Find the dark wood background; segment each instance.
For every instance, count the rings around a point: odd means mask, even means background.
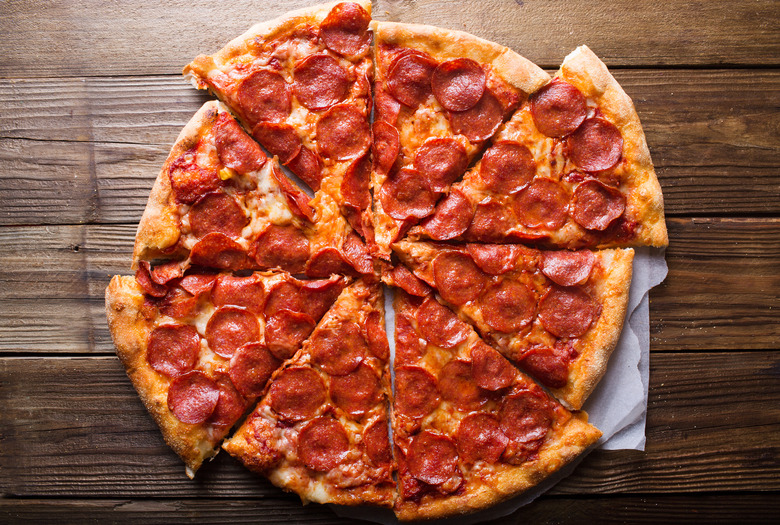
[[[327,506],[301,504],[222,453],[191,482],[140,403],[114,354],[103,312],[103,292],[111,274],[128,273],[135,229],[154,179],[179,130],[206,98],[184,82],[179,70],[200,52],[212,52],[254,23],[308,3],[304,0],[232,2],[135,0],[131,2],[1,0],[0,9],[0,417],[0,522],[54,520],[61,522],[180,521],[343,522]],[[510,522],[570,523],[611,522],[772,522],[780,511],[780,3],[773,1],[569,0],[565,1],[375,0],[373,17],[462,29],[506,45],[545,68],[555,69],[566,54],[583,42],[604,59],[637,106],[664,192],[670,238],[668,279],[651,293],[651,376],[646,451],[596,451],[550,493],[512,515]]]

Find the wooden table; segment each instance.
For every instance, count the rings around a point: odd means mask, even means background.
[[[143,408],[113,352],[103,310],[103,291],[111,274],[128,273],[134,233],[152,183],[178,131],[207,97],[187,85],[178,72],[198,53],[211,52],[255,22],[308,3],[304,0],[238,2],[229,7],[204,0],[108,2],[101,0],[39,2],[0,1],[0,289],[0,521],[53,520],[72,522],[119,520],[178,521],[342,522],[327,506],[301,504],[222,454],[191,481]],[[506,45],[552,71],[571,49],[584,42],[604,59],[636,104],[664,191],[670,240],[668,279],[651,293],[651,377],[646,451],[596,451],[550,493],[511,516],[511,522],[733,521],[743,523],[776,520],[780,509],[780,35],[780,3],[771,0],[687,2],[660,0],[567,1],[381,0],[374,3],[375,18],[425,23],[465,30]]]

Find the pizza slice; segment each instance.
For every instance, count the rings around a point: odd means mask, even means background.
[[[169,279],[181,277],[183,271],[193,265],[229,270],[278,269],[312,277],[326,277],[335,273],[347,274],[372,273],[373,267],[366,246],[341,215],[335,201],[323,193],[311,200],[285,176],[275,160],[269,159],[219,102],[211,101],[203,105],[181,132],[155,182],[137,232],[132,266],[143,273],[150,263],[168,260],[138,280],[163,285]]]
[[[272,373],[297,351],[347,284],[347,278],[333,276],[329,279],[301,281],[285,273],[254,273],[241,277],[228,273],[191,272],[170,281],[150,293],[131,276],[113,276],[106,291],[106,309],[109,327],[120,359],[144,404],[159,426],[167,443],[185,461],[187,474],[191,477],[204,461],[217,453],[219,443],[265,388]]]
[[[550,79],[545,72],[508,48],[462,32],[419,25],[374,21],[372,25],[375,37],[375,117],[373,125],[374,157],[372,178],[375,235],[379,254],[389,258],[391,243],[405,234],[409,227],[431,214],[440,198],[449,192],[450,185],[462,177],[472,160],[484,149],[486,142],[526,98]]]
[[[411,232],[410,238],[449,239],[483,242],[537,242],[552,246],[574,249],[584,247],[666,246],[668,241],[664,218],[662,192],[655,174],[643,131],[632,102],[598,57],[584,45],[567,56],[553,80],[533,94],[498,132],[482,158],[453,188],[447,199],[441,201],[433,215]]]
[[[184,69],[184,73],[198,89],[209,89],[234,112],[256,140],[315,191],[322,189],[337,203],[356,230],[363,232],[363,215],[369,207],[369,192],[371,132],[370,128],[372,63],[369,53],[371,35],[368,31],[371,9],[370,1],[360,0],[355,2],[333,2],[293,11],[273,20],[257,24],[212,56],[200,55]]]
[[[475,326],[481,335],[541,383],[570,408],[579,409],[603,376],[610,356],[616,345],[623,327],[632,274],[633,249],[610,249],[599,251],[541,251],[518,245],[491,245],[483,244],[453,245],[402,241],[393,245],[400,259],[414,274],[436,290],[445,303]]]
[[[297,354],[272,376],[268,393],[234,435],[222,447],[250,469],[268,477],[275,485],[298,494],[303,501],[352,505],[367,503],[390,507],[393,503],[395,490],[392,475],[394,468],[388,435],[387,409],[390,398],[389,347],[384,327],[383,294],[379,282],[362,278],[345,289]]]
[[[416,297],[397,289],[394,304],[396,324],[395,379],[396,394],[392,419],[394,445],[398,467],[398,497],[394,510],[401,520],[431,519],[477,511],[529,489],[571,461],[599,439],[601,432],[588,423],[585,412],[570,412],[480,338],[475,331],[431,295]]]

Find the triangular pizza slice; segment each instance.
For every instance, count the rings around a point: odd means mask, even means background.
[[[392,419],[394,447],[398,464],[398,497],[394,510],[401,520],[431,519],[477,511],[531,488],[572,460],[599,439],[601,432],[588,423],[585,412],[570,412],[478,336],[475,330],[432,296],[416,297],[397,289],[395,299],[395,399]]]
[[[531,96],[496,135],[480,161],[453,188],[447,199],[440,202],[434,214],[411,232],[410,238],[449,239],[483,242],[534,242],[571,249],[586,247],[666,246],[668,241],[664,218],[662,192],[654,171],[642,128],[632,102],[598,57],[584,45],[566,57],[554,79]]]
[[[451,184],[462,177],[471,162],[484,148],[487,141],[530,94],[549,80],[549,75],[508,48],[462,32],[428,26],[374,21],[372,25],[375,38],[375,110],[373,127],[374,151],[372,186],[374,198],[374,227],[379,254],[388,257],[390,244],[404,235],[407,229],[432,213],[438,200],[448,192]]]
[[[106,308],[109,327],[120,359],[145,406],[159,426],[167,443],[185,461],[187,474],[191,477],[204,461],[217,453],[219,443],[265,388],[272,373],[297,351],[347,284],[347,278],[335,277],[325,280],[298,280],[286,273],[252,273],[246,276],[190,270],[183,276],[170,280],[150,294],[131,276],[114,276],[106,291]]]
[[[394,464],[389,443],[387,412],[392,395],[390,387],[389,347],[384,327],[383,293],[381,283],[363,277],[345,289],[297,354],[272,376],[268,393],[234,435],[222,446],[251,470],[267,476],[275,485],[298,494],[303,501],[352,505],[368,503],[389,507],[394,502],[395,487],[392,476]]]
[[[436,290],[445,303],[475,326],[483,337],[534,377],[570,408],[579,409],[604,374],[610,356],[616,345],[623,327],[632,274],[633,249],[610,249],[599,251],[541,251],[518,245],[498,245],[478,244],[456,245],[402,241],[393,246],[400,259],[414,274]]]

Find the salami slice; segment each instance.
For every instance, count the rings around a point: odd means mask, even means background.
[[[222,184],[216,169],[208,169],[202,168],[196,163],[197,151],[194,147],[173,161],[168,168],[168,175],[174,195],[177,201],[184,204],[192,204],[204,194],[217,190]]]
[[[465,235],[470,240],[482,242],[495,242],[500,241],[507,237],[507,233],[513,226],[514,217],[511,210],[498,201],[489,198],[477,204],[475,210],[471,223]]]
[[[476,299],[482,292],[488,279],[467,253],[455,252],[445,252],[438,255],[433,262],[434,281],[439,292],[446,301],[458,305],[462,305]]]
[[[533,291],[525,284],[509,280],[504,280],[487,289],[479,300],[480,309],[484,320],[490,327],[500,332],[507,333],[518,331],[530,325],[536,315],[536,308],[537,300]]]
[[[469,254],[480,269],[489,274],[496,275],[500,275],[515,269],[517,265],[517,261],[522,252],[521,248],[515,245],[497,244],[468,244],[466,247]]]
[[[180,261],[173,261],[166,263],[157,265],[153,268],[151,268],[150,275],[152,281],[159,284],[164,285],[173,280],[182,277],[183,272]]]
[[[474,208],[468,198],[463,195],[459,190],[453,189],[448,195],[437,204],[433,215],[423,221],[421,225],[426,234],[434,240],[447,240],[452,239],[461,235],[466,231],[471,223],[474,216]]]
[[[489,190],[504,194],[513,194],[528,186],[535,176],[537,166],[532,153],[525,145],[510,141],[502,141],[496,143],[486,151],[482,159],[479,172],[481,178]]]
[[[388,431],[388,424],[386,419],[380,418],[366,428],[363,434],[363,442],[366,453],[373,464],[379,466],[389,465],[392,461],[392,455],[390,447]]]
[[[403,168],[387,178],[380,189],[379,198],[383,209],[390,217],[400,220],[415,218],[423,218],[431,214],[434,210],[437,196],[431,189],[424,177],[416,170],[408,168]]]
[[[359,274],[370,275],[374,274],[374,268],[373,259],[366,245],[355,232],[350,232],[344,242],[342,248],[342,254],[344,258]]]
[[[545,386],[552,388],[563,388],[568,383],[569,373],[570,354],[565,347],[561,348],[559,344],[557,349],[543,346],[534,347],[523,353],[522,357],[518,360],[518,364]]]
[[[229,371],[229,376],[239,393],[248,398],[253,398],[262,394],[268,380],[276,369],[281,365],[282,361],[275,357],[263,343],[254,342],[243,345],[236,350],[230,360]]]
[[[589,294],[579,287],[561,287],[554,285],[549,289],[540,302],[539,313],[539,318],[542,324],[549,332],[558,337],[578,337],[586,333],[599,315],[599,306]]]
[[[366,154],[353,162],[348,168],[344,174],[340,188],[342,197],[345,204],[352,206],[359,210],[364,210],[368,208],[370,204],[369,184],[370,180],[372,165],[370,157]]]
[[[458,473],[458,453],[455,445],[451,438],[440,434],[425,430],[413,437],[410,443],[406,459],[410,474],[419,480],[431,485],[440,485]]]
[[[241,128],[236,121],[226,113],[220,113],[213,129],[217,152],[221,163],[225,166],[230,168],[243,175],[260,170],[267,160],[265,155],[260,148]]]
[[[198,313],[198,298],[190,294],[181,288],[177,287],[171,287],[163,299],[158,304],[159,309],[161,314],[169,316],[176,319],[189,319],[195,317]]]
[[[442,106],[449,111],[465,111],[475,106],[482,97],[485,89],[486,77],[484,70],[476,61],[466,58],[460,58],[439,64],[432,74],[431,82],[433,94]]]
[[[483,461],[489,464],[498,463],[507,445],[508,439],[501,430],[499,421],[494,415],[483,413],[475,413],[469,415],[461,421],[457,431],[457,448],[460,458],[467,463],[474,463],[478,461]]]
[[[152,331],[149,338],[146,353],[146,360],[153,370],[168,377],[176,377],[193,369],[198,361],[200,350],[200,337],[194,326],[188,325],[161,325]]]
[[[320,160],[317,154],[305,147],[302,147],[296,156],[286,164],[289,169],[314,191],[319,191],[322,178],[322,168]]]
[[[535,93],[530,99],[531,114],[538,130],[549,137],[562,137],[575,131],[585,120],[587,113],[586,99],[576,87],[560,79],[555,79]]]
[[[193,370],[174,379],[169,386],[167,401],[168,408],[179,421],[188,424],[199,424],[207,420],[213,413],[218,403],[220,392],[218,385],[201,371]]]
[[[574,191],[571,215],[574,220],[586,229],[604,231],[611,223],[625,212],[626,204],[625,196],[617,189],[608,187],[596,180],[589,180],[579,185]]]
[[[395,338],[396,342],[395,355],[395,359],[396,365],[414,363],[418,361],[422,358],[425,348],[425,344],[421,341],[420,337],[412,324],[408,314],[401,314],[397,313],[395,323]]]
[[[217,275],[211,274],[190,274],[183,277],[179,283],[179,286],[194,296],[198,296],[201,294],[206,293],[211,291],[215,283]]]
[[[310,243],[302,231],[292,226],[279,226],[271,224],[257,237],[253,244],[252,255],[260,267],[269,269],[280,268],[294,274],[303,272],[310,255]]]
[[[232,238],[240,237],[243,229],[248,223],[248,219],[241,207],[232,196],[219,192],[214,192],[205,195],[198,200],[189,211],[190,226],[194,235],[199,238],[213,232],[218,232]]]
[[[311,337],[309,349],[313,363],[320,367],[325,372],[332,375],[344,375],[348,374],[357,368],[366,356],[368,351],[367,344],[358,325],[350,321],[342,321],[339,325],[319,328]]]
[[[252,130],[252,136],[273,155],[278,156],[281,163],[285,165],[298,155],[303,146],[301,139],[295,129],[286,123],[261,121],[256,124]]]
[[[308,468],[320,472],[327,472],[337,467],[347,456],[350,446],[348,436],[341,423],[329,417],[320,417],[308,423],[300,432],[297,449],[299,457]]]
[[[395,379],[396,392],[395,403],[395,410],[400,414],[415,418],[424,417],[436,409],[440,402],[440,397],[437,388],[436,378],[423,368],[412,366],[402,366],[396,368]]]
[[[355,274],[354,269],[345,259],[341,252],[333,247],[327,247],[321,249],[312,255],[305,268],[306,275],[310,277],[320,277],[325,278],[335,274]]]
[[[472,368],[469,362],[457,359],[453,359],[444,366],[439,373],[438,384],[439,390],[443,399],[451,403],[456,407],[464,411],[474,410],[482,406],[487,402],[487,398],[485,394],[477,385],[472,374]]]
[[[245,277],[238,277],[228,274],[220,274],[216,280],[216,284],[213,289],[211,298],[213,304],[217,307],[228,305],[244,307],[251,312],[259,315],[262,314],[265,297],[263,282],[257,274],[253,274]]]
[[[271,384],[267,397],[270,408],[285,420],[293,422],[313,418],[325,404],[327,392],[320,375],[312,369],[307,367],[291,367],[281,371]]]
[[[262,121],[279,122],[285,119],[291,112],[291,97],[289,87],[283,78],[279,73],[269,70],[262,69],[255,71],[243,80],[239,85],[236,93],[238,104],[249,122],[253,124]]]
[[[607,170],[615,167],[622,157],[623,143],[622,135],[616,126],[603,119],[595,117],[584,121],[580,127],[567,138],[567,147],[572,161],[581,169],[592,172]]]
[[[418,309],[416,316],[422,334],[430,343],[443,348],[453,348],[465,341],[470,333],[470,327],[458,318],[450,309],[440,304],[433,296],[429,296]]]
[[[384,324],[384,319],[379,311],[371,311],[368,316],[366,322],[366,338],[368,342],[368,347],[371,353],[377,358],[382,361],[386,361],[389,357],[389,345],[387,335]]]
[[[400,136],[397,128],[393,125],[381,120],[376,120],[373,124],[373,145],[372,149],[373,155],[374,169],[381,174],[386,174],[390,172],[397,159],[400,149]]]
[[[409,270],[404,266],[400,264],[392,268],[390,275],[393,285],[399,287],[411,295],[419,297],[425,297],[430,293],[431,289],[428,285],[418,278]]]
[[[425,141],[421,147],[416,152],[413,164],[415,169],[426,179],[432,191],[440,193],[445,192],[453,182],[463,175],[468,165],[468,158],[465,149],[461,143],[451,138],[431,138]]]
[[[316,322],[308,314],[286,310],[280,310],[266,320],[265,335],[264,334],[266,344],[271,353],[276,357],[283,360],[292,357],[301,346],[304,340],[308,338],[316,326]]]
[[[431,94],[431,78],[437,64],[428,54],[419,51],[407,50],[395,58],[389,69],[386,84],[387,89],[392,96],[407,107],[415,108],[426,101]]]
[[[556,229],[561,227],[566,223],[568,203],[568,196],[564,188],[554,180],[543,178],[536,178],[515,200],[513,204],[514,211],[522,224],[530,228],[540,228]]]
[[[543,252],[541,264],[540,268],[542,273],[555,283],[564,286],[572,286],[585,283],[588,280],[595,263],[595,256],[590,250],[564,251],[555,251]]]
[[[501,430],[511,440],[523,443],[531,442],[545,438],[551,426],[553,417],[552,410],[549,402],[543,394],[529,391],[521,391],[503,399],[499,412]]]
[[[371,37],[368,31],[368,26],[370,22],[370,15],[358,4],[350,2],[344,2],[336,5],[323,21],[320,27],[320,37],[326,46],[331,50],[342,55],[350,57],[361,55],[367,51],[369,46]]]
[[[230,380],[223,377],[217,383],[219,390],[219,395],[217,404],[213,412],[206,422],[209,424],[218,427],[230,427],[242,416],[247,404],[246,400],[240,395]]]
[[[250,342],[256,342],[260,340],[260,328],[257,318],[251,313],[245,309],[231,306],[224,306],[217,309],[208,321],[206,328],[206,338],[212,351],[223,357],[231,357],[238,348]]]
[[[347,375],[330,377],[330,397],[336,405],[354,418],[360,418],[373,408],[382,398],[381,385],[379,379],[371,367],[365,364],[361,364],[354,370]]]
[[[332,107],[318,119],[316,126],[317,147],[320,155],[328,159],[340,161],[358,158],[368,151],[371,144],[371,131],[367,116],[353,104],[341,104]]]
[[[476,105],[467,110],[459,112],[448,112],[448,117],[453,130],[457,134],[461,134],[473,142],[480,142],[488,139],[496,132],[503,121],[504,111],[500,102],[489,90],[485,90],[484,94]]]
[[[245,249],[239,244],[228,236],[218,232],[214,232],[206,235],[192,247],[190,254],[190,260],[192,264],[227,270],[239,270],[252,268],[254,264],[248,256]]]
[[[150,265],[148,261],[140,261],[138,269],[136,270],[135,277],[136,281],[146,294],[156,298],[164,297],[168,292],[167,286],[158,283],[153,280],[151,276]]]
[[[513,382],[517,375],[517,371],[507,359],[494,349],[482,341],[478,341],[471,349],[471,356],[472,360],[471,364],[473,376],[477,385],[481,388],[492,391],[497,391],[509,387]]]
[[[293,92],[302,105],[311,110],[323,110],[344,100],[348,96],[351,83],[348,77],[348,72],[341,66],[337,60],[327,55],[311,55],[296,64],[293,74],[294,78]]]

